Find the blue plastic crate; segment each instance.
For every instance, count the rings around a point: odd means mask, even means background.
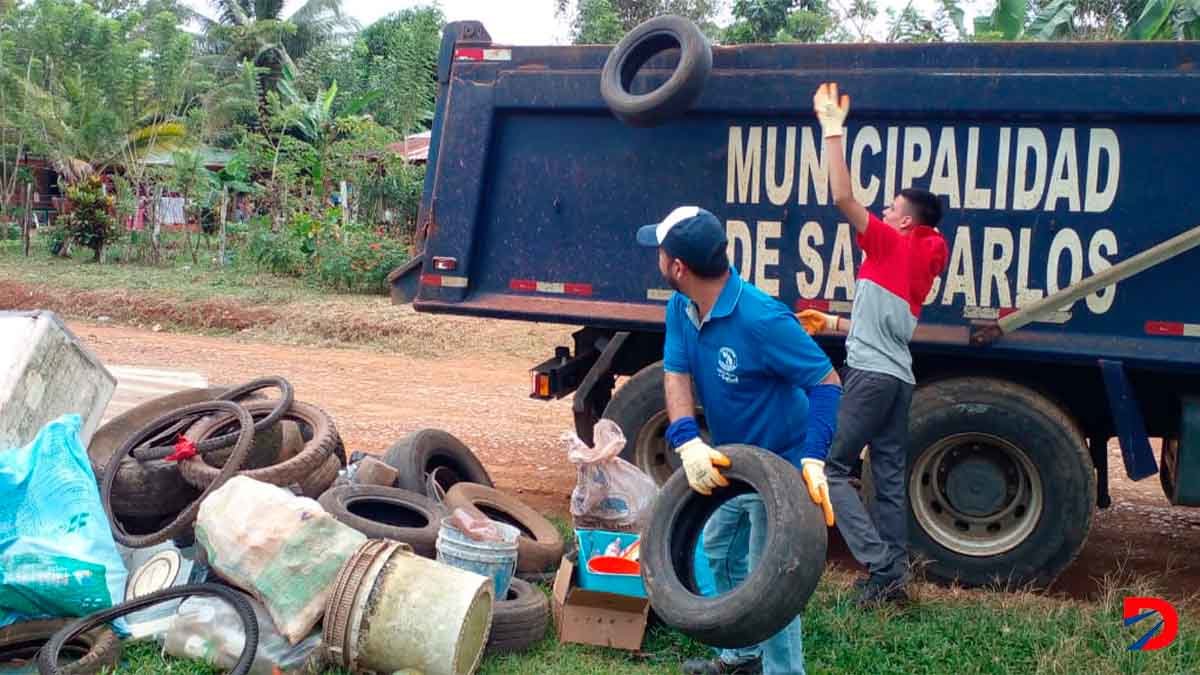
[[[602,554],[614,538],[620,540],[623,549],[640,538],[639,534],[586,529],[575,529],[579,549],[579,562],[577,567],[578,585],[581,589],[641,598],[647,598],[643,581],[640,575],[594,573],[588,570],[587,561],[595,555]]]

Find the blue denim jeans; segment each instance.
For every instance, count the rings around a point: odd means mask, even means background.
[[[756,565],[765,545],[766,531],[766,517],[764,503],[756,493],[735,497],[718,508],[706,525],[703,532],[703,550],[712,571],[717,593],[724,593],[739,585]],[[729,664],[738,664],[761,656],[764,675],[804,675],[801,615],[795,619],[778,633],[760,644],[742,648],[719,650],[719,658]],[[788,593],[789,589],[777,589]]]

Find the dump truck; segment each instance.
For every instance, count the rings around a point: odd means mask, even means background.
[[[856,198],[877,214],[902,187],[917,186],[942,195],[949,262],[927,297],[911,348],[917,382],[911,410],[907,487],[912,551],[927,560],[928,576],[968,584],[1048,584],[1079,554],[1097,509],[1110,506],[1109,472],[1122,470],[1134,481],[1157,478],[1172,505],[1200,506],[1200,305],[1191,295],[1200,285],[1200,195],[1188,157],[1200,154],[1200,43],[808,44],[713,46],[684,19],[668,17],[615,46],[508,46],[495,44],[478,21],[447,25],[438,65],[438,92],[413,260],[390,275],[393,298],[423,312],[575,325],[572,341],[531,367],[531,396],[549,401],[572,395],[576,431],[587,441],[599,418],[616,420],[628,439],[623,456],[662,483],[680,464],[666,443],[662,359],[665,305],[672,293],[659,274],[654,250],[637,247],[633,232],[683,204],[705,207],[724,221],[736,273],[791,308],[849,314],[863,252],[831,199],[828,166],[811,100],[818,83],[835,80],[853,99],[844,145]],[[845,363],[844,337],[817,336],[836,366]],[[1108,448],[1114,437],[1120,443],[1121,465],[1110,466]]]

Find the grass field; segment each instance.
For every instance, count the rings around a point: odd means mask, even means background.
[[[1180,608],[1180,635],[1173,645],[1156,652],[1129,652],[1126,646],[1149,628],[1140,624],[1128,630],[1122,626],[1122,599],[1127,595],[1153,594],[1153,587],[1109,581],[1104,602],[1084,603],[1043,597],[1032,593],[998,593],[949,589],[924,584],[917,586],[915,603],[904,610],[887,609],[863,612],[852,605],[851,574],[832,569],[824,577],[804,616],[804,634],[807,673],[934,674],[1030,673],[1103,675],[1121,673],[1200,674],[1200,618],[1188,606]],[[527,653],[486,658],[479,673],[487,675],[610,673],[614,675],[677,673],[682,659],[709,653],[702,646],[665,627],[653,625],[639,653],[556,643],[552,634]],[[121,673],[205,675],[216,672],[200,664],[159,658],[156,646],[139,644],[128,649],[129,659]]]

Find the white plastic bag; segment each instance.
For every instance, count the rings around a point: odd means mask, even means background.
[[[121,602],[128,574],[112,536],[91,465],[79,437],[83,418],[72,413],[45,425],[29,446],[0,450],[0,626],[28,619],[84,616]],[[125,621],[117,620],[118,631],[125,631]]]
[[[291,644],[298,644],[322,618],[327,600],[339,570],[366,539],[364,535],[334,519],[315,500],[295,496],[287,490],[242,476],[236,476],[205,499],[199,510],[196,526],[196,542],[205,552],[209,566],[222,578],[249,592],[266,606],[279,630]]]
[[[173,657],[199,660],[222,669],[232,669],[245,646],[245,633],[235,609],[218,597],[194,596],[187,599],[180,605],[164,641],[164,652]],[[259,630],[258,646],[249,675],[295,675],[321,672],[323,670],[318,649],[321,643],[321,632],[317,630],[294,647],[278,632],[261,604],[252,601]]]
[[[624,528],[639,527],[648,516],[658,489],[654,481],[635,466],[618,456],[627,442],[619,426],[611,420],[603,419],[594,428],[594,446],[590,447],[571,431],[562,437],[568,444],[568,460],[577,465],[577,483],[572,493],[571,510],[577,525],[593,528]]]

